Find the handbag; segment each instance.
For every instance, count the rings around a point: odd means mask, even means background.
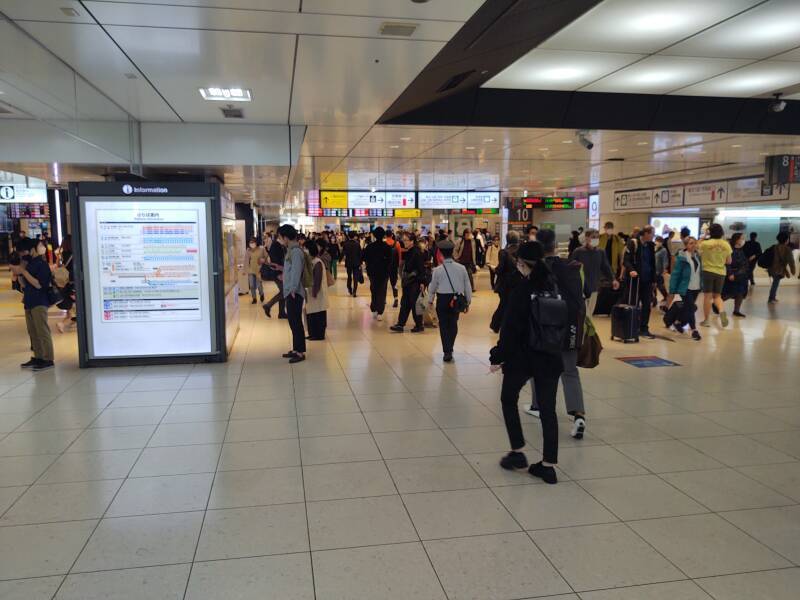
[[[456,310],[460,313],[466,313],[469,307],[469,303],[468,303],[465,295],[456,292],[451,279],[445,263],[441,263],[451,287],[454,293],[453,298],[450,303],[450,308]]]
[[[336,282],[331,271],[329,269],[325,269],[326,277],[326,282],[328,287],[334,286]]]
[[[414,284],[417,280],[417,271],[409,272],[403,271],[401,279],[401,283],[402,287],[406,287]]]
[[[50,285],[47,290],[47,301],[49,306],[56,305],[62,301],[62,295],[54,285]]]
[[[270,267],[266,264],[262,264],[260,268],[260,276],[263,281],[276,281],[278,272]]]
[[[600,357],[603,347],[593,323],[587,316],[585,323],[584,341],[578,351],[577,362],[577,366],[584,368],[594,368],[598,366]]]
[[[55,284],[57,288],[63,288],[69,283],[70,275],[69,271],[67,267],[72,262],[72,256],[70,256],[68,260],[63,264],[55,268],[52,273]]]
[[[359,266],[358,270],[355,275],[357,280],[359,284],[364,284],[364,279],[363,270]]]

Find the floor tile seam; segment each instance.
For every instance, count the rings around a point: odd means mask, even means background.
[[[99,519],[75,556],[67,572],[69,574],[72,572],[89,543],[95,534],[108,511],[118,496],[124,485],[124,480],[123,483],[119,486],[106,506],[100,519]],[[125,478],[123,479],[127,480],[138,462],[141,458],[148,443],[153,438],[160,424],[154,427],[144,447],[141,448],[136,458],[132,463]],[[66,580],[66,576],[56,590],[53,596],[55,599]],[[60,454],[62,455],[66,454],[71,444]],[[44,475],[50,467],[47,468],[36,481]],[[72,442],[74,444],[78,438]],[[166,410],[164,414],[166,416]]]
[[[752,534],[741,527],[736,523],[725,517],[725,512],[737,512],[735,511],[720,511],[715,513],[719,517],[759,545],[785,560],[791,565],[796,567],[800,565],[800,561],[793,560],[776,549],[764,541],[760,540]],[[786,508],[783,506],[779,507],[764,507],[764,509]],[[762,509],[741,509],[744,510],[764,510]]]
[[[449,598],[439,574],[433,562],[427,549],[422,542],[418,527],[417,526],[413,519],[406,503],[401,494],[396,480],[392,473],[380,447],[375,437],[374,433],[370,430],[369,434],[373,444],[375,445],[384,467],[389,475],[389,478],[393,485],[401,503],[407,519],[413,529],[414,533],[417,538],[417,543],[419,543],[425,554],[429,565],[436,578],[444,598]],[[353,391],[351,384],[348,379],[348,387]],[[337,360],[341,368],[341,362],[337,355]],[[390,363],[386,363],[390,365],[390,369],[396,374]],[[310,541],[310,528],[309,530],[309,543]],[[316,587],[315,589],[315,599],[316,597]],[[402,387],[406,387],[404,383]]]

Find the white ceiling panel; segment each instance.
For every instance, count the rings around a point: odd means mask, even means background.
[[[796,49],[780,55],[774,57],[775,60],[790,61],[800,61],[800,48],[796,48]]]
[[[204,29],[314,35],[330,36],[379,37],[382,18],[288,12],[248,10],[238,10],[145,4],[113,3],[91,1],[86,3],[101,24],[184,29]],[[449,41],[461,26],[461,22],[439,21],[421,21],[411,39],[420,40]]]
[[[204,101],[197,90],[201,87],[240,87],[252,90],[254,101],[237,105],[244,109],[247,122],[264,123],[285,123],[288,114],[295,36],[283,35],[147,28],[108,27],[108,31],[180,115],[184,120],[194,122],[216,122],[224,120],[219,108],[225,103]]]
[[[178,6],[197,7],[212,7],[228,9],[255,9],[269,11],[297,12],[300,7],[301,0],[125,0],[127,3],[136,4],[174,5]],[[101,2],[119,2],[123,0],[98,0]]]
[[[763,59],[797,47],[800,42],[800,3],[796,0],[771,0],[739,16],[714,27],[668,49],[665,54],[689,56]],[[697,2],[695,7],[701,10],[705,2]]]
[[[427,3],[418,3],[409,1],[391,0],[303,0],[303,13],[340,14],[344,15],[423,20],[448,20],[465,22],[483,4],[485,0],[438,0]]]
[[[77,0],[0,0],[0,11],[12,20],[36,20],[57,21],[79,23],[95,23]],[[71,9],[79,14],[76,16],[71,16],[63,12],[61,8]]]
[[[750,61],[744,60],[695,58],[654,55],[599,80],[581,89],[580,91],[595,92],[664,94],[677,89],[682,88],[743,66]]]
[[[534,49],[487,82],[483,87],[496,88],[562,90],[572,91],[582,87],[614,71],[641,59],[643,55]]]
[[[39,22],[24,22],[20,25],[47,47],[133,116],[139,120],[164,121],[178,120],[176,115],[139,73],[124,54],[98,25]],[[128,79],[125,74],[137,75],[138,79]]]
[[[778,92],[800,83],[800,69],[796,62],[782,61],[763,61],[676,91],[675,94],[701,96],[749,97]]]
[[[552,49],[608,52],[653,53],[756,4],[758,0],[606,0],[544,42],[540,47]]]
[[[312,125],[372,125],[442,47],[443,43],[354,38],[301,36],[299,42],[290,122]]]

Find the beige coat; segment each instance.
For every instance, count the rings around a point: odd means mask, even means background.
[[[319,292],[316,297],[312,297],[312,288],[306,288],[306,314],[312,314],[325,311],[329,308],[328,288],[325,271],[325,264],[318,256],[312,259],[312,270],[316,273],[317,269],[317,265],[320,265],[322,272],[322,279]]]

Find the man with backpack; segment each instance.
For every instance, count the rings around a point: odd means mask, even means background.
[[[309,280],[311,272],[307,265],[306,255],[298,242],[298,233],[293,226],[286,224],[280,227],[277,232],[278,240],[286,249],[283,277],[283,292],[289,324],[292,334],[293,346],[291,350],[283,355],[292,364],[304,361],[306,357],[306,348],[305,331],[303,323],[303,307],[306,291],[304,278],[311,288]]]
[[[561,354],[563,362],[563,372],[561,376],[567,412],[573,418],[572,437],[582,439],[586,429],[586,422],[583,392],[577,365],[578,351],[582,345],[586,312],[581,275],[582,264],[578,261],[561,259],[558,255],[555,234],[552,230],[542,229],[537,234],[537,241],[541,244],[544,255],[544,263],[551,271],[558,287],[558,292],[567,305],[568,312],[567,333]],[[532,401],[530,406],[526,407],[525,412],[538,418],[540,414],[535,387],[532,385]]]
[[[781,231],[776,237],[777,244],[774,245],[767,249],[758,261],[759,266],[766,269],[772,279],[772,283],[770,289],[768,304],[774,304],[778,302],[777,297],[777,293],[780,282],[784,277],[789,277],[789,271],[791,271],[791,275],[795,275],[796,271],[795,262],[792,251],[788,244],[789,238],[789,233],[785,231]]]
[[[745,256],[748,261],[749,270],[748,279],[750,285],[755,286],[754,273],[759,258],[763,252],[760,244],[757,240],[758,232],[751,232],[749,236],[749,241],[745,242],[743,249]]]
[[[375,241],[364,247],[363,258],[370,281],[371,302],[370,309],[375,320],[382,322],[386,304],[387,289],[392,258],[392,249],[384,242],[385,230],[378,225],[372,232]]]

